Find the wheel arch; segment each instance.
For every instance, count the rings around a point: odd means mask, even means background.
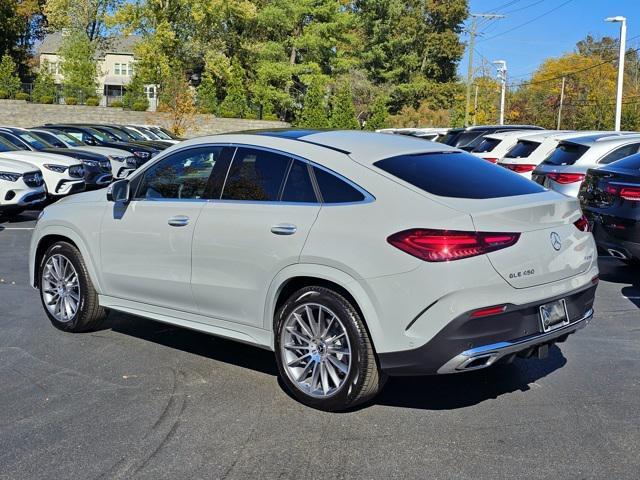
[[[276,312],[293,293],[299,289],[308,286],[316,285],[334,290],[351,302],[361,316],[364,324],[367,329],[375,350],[376,340],[381,333],[381,329],[374,302],[361,283],[345,272],[334,268],[315,264],[297,264],[286,268],[279,273],[273,281],[269,289],[265,310],[264,328],[273,332],[271,345],[274,349],[274,340],[276,328]]]
[[[95,267],[94,262],[89,250],[80,235],[68,227],[57,226],[48,228],[40,234],[32,254],[32,262],[30,274],[32,275],[32,286],[37,288],[39,285],[38,271],[43,256],[48,248],[55,243],[62,241],[69,243],[79,250],[93,284],[97,292],[101,292],[100,284]]]

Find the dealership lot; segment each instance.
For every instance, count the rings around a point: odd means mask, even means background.
[[[545,361],[517,359],[512,365],[449,377],[391,378],[374,403],[347,413],[333,414],[310,410],[289,397],[278,383],[273,353],[123,314],[112,314],[102,330],[86,334],[65,334],[54,329],[46,318],[35,290],[28,286],[27,257],[29,240],[36,213],[29,211],[13,221],[0,224],[0,478],[321,478],[617,478],[638,478],[640,460],[640,273],[611,258],[600,259],[601,277],[593,323],[553,349]]]

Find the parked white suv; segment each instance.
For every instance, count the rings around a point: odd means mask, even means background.
[[[0,159],[4,159],[27,163],[32,165],[42,173],[48,196],[55,197],[60,197],[85,190],[84,173],[84,167],[77,159],[63,155],[32,151],[18,150],[12,145],[1,139],[0,140]]]
[[[9,213],[13,214],[17,214],[30,207],[36,206],[41,203],[47,198],[42,175],[38,168],[31,164],[0,158],[0,215]]]
[[[32,285],[39,288],[43,308],[55,327],[76,333],[97,327],[108,308],[273,349],[282,381],[298,400],[324,410],[344,409],[374,397],[388,374],[444,374],[480,369],[519,356],[543,356],[551,343],[562,341],[590,320],[598,273],[595,244],[577,202],[452,147],[405,136],[349,131],[283,131],[231,134],[190,139],[168,149],[127,178],[113,183],[106,191],[86,192],[60,201],[45,209],[32,234],[29,265]]]

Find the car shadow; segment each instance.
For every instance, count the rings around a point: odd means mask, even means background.
[[[517,358],[510,364],[498,365],[485,369],[456,374],[416,377],[391,377],[378,397],[372,401],[376,404],[398,407],[428,410],[452,410],[472,406],[488,400],[495,399],[502,395],[518,391],[524,392],[531,389],[530,385],[545,377],[566,364],[566,359],[557,345],[553,345],[549,350],[548,357],[544,359],[523,359]]]
[[[27,222],[31,222],[37,219],[40,210],[28,210],[16,215],[6,215],[0,216],[0,225],[9,223],[14,224],[19,224]]]
[[[398,407],[431,410],[452,410],[471,406],[516,391],[527,391],[533,383],[563,366],[567,362],[558,346],[551,346],[547,359],[516,359],[512,364],[495,366],[486,370],[443,376],[391,377],[379,395],[370,402],[349,411],[360,410],[373,404]],[[249,369],[277,377],[277,368],[273,352],[249,345],[212,336],[208,334],[177,327],[146,319],[112,311],[106,321],[103,328],[216,361]],[[283,383],[278,379],[279,386],[291,397]]]
[[[601,281],[625,285],[620,289],[620,293],[637,307],[640,308],[640,266],[636,265],[628,265],[621,261],[610,257],[600,257],[598,264],[600,273],[599,277]]]

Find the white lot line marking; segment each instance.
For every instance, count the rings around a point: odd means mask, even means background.
[[[629,299],[632,300],[639,300],[640,298],[640,296],[624,296],[623,294],[623,298]]]
[[[5,230],[34,230],[35,227],[0,227],[0,231]]]

